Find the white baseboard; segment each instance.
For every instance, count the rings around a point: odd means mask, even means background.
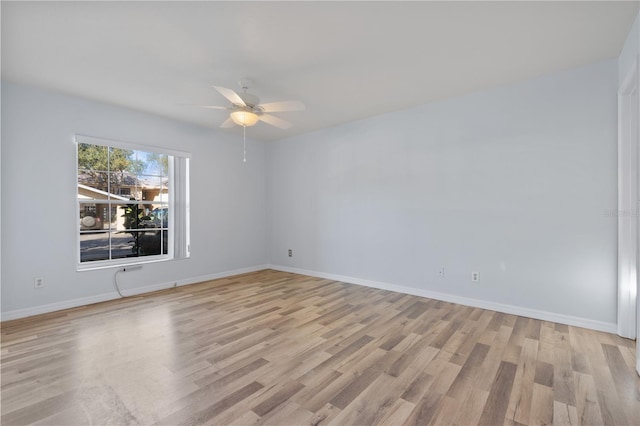
[[[0,321],[6,321],[72,308],[83,306],[120,298],[117,292],[112,292],[43,305],[3,312],[0,315]],[[210,274],[178,280],[150,285],[131,289],[123,289],[122,292],[125,296],[132,296],[172,288],[176,282],[177,286],[181,286],[213,280],[246,273],[255,272],[260,270],[269,269],[269,265],[259,265],[256,266]]]
[[[107,293],[64,301],[15,310],[3,312],[0,315],[1,321],[5,321],[23,318],[40,314],[53,312],[76,307],[98,303],[119,298],[119,295],[115,292],[111,293]]]
[[[515,315],[601,331],[615,334],[617,329],[616,324],[550,312],[459,296],[410,287],[358,278],[278,265],[261,265],[194,277],[125,290],[123,292],[125,296],[131,296],[172,288],[177,281],[177,286],[182,286],[268,269],[276,270],[327,279],[423,297]],[[120,298],[116,291],[97,295],[49,304],[4,312],[0,313],[0,321],[6,321],[103,302]]]
[[[276,270],[338,281],[407,294],[453,303],[536,319],[616,334],[617,328],[616,324],[589,319],[511,305],[482,300],[399,285],[381,282],[302,269],[278,265],[267,265],[268,268]]]

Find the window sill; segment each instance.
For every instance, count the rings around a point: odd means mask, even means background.
[[[99,261],[87,263],[78,264],[76,268],[77,272],[91,271],[104,269],[119,268],[128,266],[162,262],[173,260],[175,259],[167,255],[161,256],[147,256],[143,258],[125,259],[121,261],[113,261],[103,262]]]

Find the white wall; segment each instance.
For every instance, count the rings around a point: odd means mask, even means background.
[[[120,275],[119,280],[124,291],[175,281],[186,283],[213,275],[266,264],[266,250],[265,144],[248,140],[248,163],[242,163],[242,140],[237,137],[155,116],[24,86],[3,82],[2,87],[2,310],[4,319],[35,312],[44,305],[48,310],[72,305],[78,301],[90,301],[114,297],[113,280],[114,269],[76,272],[77,236],[76,173],[74,135],[76,133],[191,152],[191,258],[145,265],[143,270]],[[45,278],[45,288],[34,290],[33,279],[36,275]]]
[[[617,207],[616,136],[617,61],[611,60],[581,68],[549,75],[534,80],[372,118],[276,142],[269,149],[269,243],[271,263],[281,266],[434,292],[586,320],[605,330],[616,330],[616,219],[604,213]],[[471,271],[480,271],[480,283],[470,282]],[[440,266],[445,266],[445,278],[436,276]],[[292,258],[286,257],[288,248],[295,250]]]
[[[26,312],[42,306],[64,307],[70,301],[113,298],[113,269],[76,272],[75,133],[192,151],[192,258],[148,265],[141,271],[120,275],[124,289],[140,289],[160,283],[190,282],[230,271],[255,268],[270,261],[274,265],[389,284],[538,311],[571,316],[606,325],[616,323],[616,219],[604,212],[616,209],[616,117],[617,63],[613,60],[504,87],[368,119],[268,144],[249,141],[249,163],[241,162],[241,142],[232,136],[142,113],[4,82],[2,88],[2,312]],[[33,276],[45,277],[45,289],[33,289]],[[471,284],[470,271],[480,271],[481,283]],[[445,278],[437,277],[438,267],[445,266]],[[287,248],[295,250],[293,259],[286,256]]]

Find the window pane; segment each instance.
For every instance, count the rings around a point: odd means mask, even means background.
[[[99,199],[104,200],[108,199],[108,195],[110,187],[109,176],[108,172],[82,171],[78,171],[78,196],[88,199]]]
[[[153,201],[156,192],[158,192],[157,187],[157,177],[150,177],[147,175],[140,175],[139,178],[140,186],[142,187],[141,192],[141,200],[146,201]]]
[[[105,260],[109,259],[109,232],[81,232],[80,237],[80,258],[81,262]]]
[[[150,208],[136,202],[131,204],[122,204],[114,205],[116,212],[116,219],[111,229],[123,231],[142,228],[149,216]]]
[[[154,209],[150,211],[149,215],[150,219],[150,224],[154,225],[147,227],[164,228],[168,228],[168,205],[164,204],[154,204]]]
[[[107,171],[109,168],[108,147],[83,143],[78,143],[78,170],[103,171]]]
[[[148,153],[138,152],[140,158],[144,160],[145,164],[145,174],[155,176],[168,176],[168,172],[169,156],[165,154],[152,153]]]
[[[107,216],[106,215],[104,221],[105,225],[105,229],[106,228],[113,230],[116,229],[118,222],[118,210],[116,205],[114,205],[110,204],[108,208],[106,206],[105,208]]]
[[[134,175],[141,173],[144,170],[140,168],[140,164],[136,161],[134,151],[125,149],[109,147],[109,171],[123,173],[128,172]]]
[[[135,231],[125,232],[111,232],[111,255],[113,259],[121,258],[136,257],[140,254],[137,245],[137,236],[139,233]]]
[[[140,256],[157,255],[162,254],[162,235],[163,231],[159,229],[156,230],[140,232],[138,241],[140,250]]]
[[[162,245],[161,236],[162,230],[143,231],[145,230],[133,231],[125,232],[112,232],[112,259],[120,258],[141,257],[162,254]]]
[[[81,202],[79,205],[79,215],[80,231],[98,231],[108,229],[110,217],[109,212],[109,204],[93,203],[87,203]]]
[[[109,185],[111,198],[122,199],[138,198],[140,193],[140,186],[137,177],[125,171],[109,172]]]
[[[115,206],[118,212],[116,221],[112,229],[116,231],[112,240],[112,257],[115,258],[144,256],[161,254],[162,249],[161,232],[162,232],[163,220],[167,221],[167,217],[166,211],[160,210],[154,213],[160,216],[155,216],[149,205],[135,203]]]

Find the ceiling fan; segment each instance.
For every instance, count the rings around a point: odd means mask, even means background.
[[[241,79],[238,83],[242,89],[242,93],[238,93],[231,89],[219,86],[213,86],[216,90],[226,98],[232,104],[228,106],[200,105],[193,105],[200,107],[212,109],[219,109],[231,111],[229,117],[221,124],[220,128],[226,128],[231,127],[235,124],[244,127],[249,127],[254,125],[259,121],[263,122],[282,129],[287,129],[291,127],[291,123],[276,116],[269,114],[275,112],[284,112],[305,110],[305,106],[302,102],[296,101],[285,101],[266,103],[260,104],[260,99],[256,96],[248,92],[250,86],[252,81],[248,79]]]

